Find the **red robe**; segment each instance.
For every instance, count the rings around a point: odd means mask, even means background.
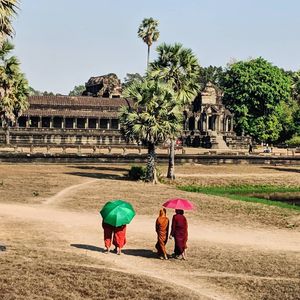
[[[171,236],[173,236],[175,241],[175,247],[174,251],[175,255],[181,255],[187,247],[188,232],[188,228],[187,221],[184,215],[180,214],[175,214],[172,219],[172,223]]]
[[[109,249],[111,245],[112,239],[112,237],[114,230],[115,227],[109,224],[102,222],[102,226],[104,231],[104,243],[106,248]]]
[[[126,225],[121,225],[123,226],[115,227],[113,239],[113,245],[116,247],[123,248],[123,247],[126,243]]]

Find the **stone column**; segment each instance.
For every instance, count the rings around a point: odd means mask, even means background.
[[[38,124],[38,128],[42,128],[42,118],[43,117],[39,116]]]
[[[77,118],[74,117],[73,120],[73,129],[76,129],[77,125]]]
[[[198,121],[199,117],[194,117],[194,129],[195,131],[198,130]]]
[[[90,119],[86,118],[85,121],[85,129],[89,128],[88,124],[88,120]]]
[[[233,130],[233,117],[231,117],[231,123],[230,126],[231,124],[230,129],[231,133]]]
[[[50,120],[50,122],[49,127],[52,128],[53,128],[53,117],[51,115]]]
[[[99,129],[100,127],[100,118],[96,119],[96,129]]]
[[[122,129],[121,128],[121,124],[119,120],[118,121],[118,130]]]
[[[111,119],[108,119],[107,122],[107,129],[109,130],[111,127]]]
[[[206,115],[206,122],[205,127],[205,131],[208,132],[208,131],[209,125],[208,127],[209,123],[209,117],[210,116]]]
[[[61,128],[64,129],[65,129],[66,125],[65,127],[65,117],[62,118]]]
[[[29,128],[30,126],[30,118],[31,117],[27,116],[26,121],[26,128]]]

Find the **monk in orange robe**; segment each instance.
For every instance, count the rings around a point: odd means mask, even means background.
[[[123,226],[116,227],[114,228],[113,245],[115,246],[115,250],[119,256],[121,254],[121,250],[124,246],[126,243],[126,225],[121,225]]]
[[[109,224],[102,222],[102,227],[104,231],[104,242],[106,250],[105,253],[109,253],[109,252],[111,245],[112,241],[112,237],[114,230],[115,227]]]
[[[169,220],[166,215],[166,210],[167,209],[163,208],[161,210],[160,208],[159,216],[156,221],[156,222],[157,242],[155,246],[156,247],[158,256],[163,259],[168,259],[165,246],[167,242],[168,238],[169,226]]]

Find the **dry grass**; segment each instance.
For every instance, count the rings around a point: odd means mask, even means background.
[[[285,227],[291,222],[299,222],[299,212],[251,203],[243,203],[220,197],[197,194],[177,190],[175,186],[162,184],[152,185],[126,180],[125,175],[130,166],[126,165],[78,164],[0,164],[0,173],[3,183],[0,187],[0,202],[35,204],[41,203],[61,190],[69,186],[96,179],[89,184],[70,191],[64,197],[63,201],[55,203],[62,209],[81,211],[97,211],[107,200],[121,198],[132,202],[139,215],[156,216],[160,205],[169,198],[176,196],[188,198],[196,204],[197,210],[188,214],[189,222],[196,224],[201,221],[255,228],[264,226],[271,231],[277,227]],[[200,299],[189,291],[149,277],[113,271],[110,264],[93,256],[79,255],[78,249],[72,249],[66,241],[60,240],[54,231],[44,229],[46,224],[26,223],[0,217],[0,240],[8,244],[8,251],[0,253],[0,291],[1,299],[161,299]],[[189,241],[188,261],[169,260],[165,262],[155,259],[154,256],[143,258],[154,264],[158,271],[162,268],[179,273],[192,281],[203,280],[216,289],[228,293],[237,299],[300,300],[300,258],[299,253],[288,251],[269,251],[246,247]],[[238,180],[244,183],[275,184],[285,182],[290,185],[299,185],[300,167],[278,167],[243,165],[201,166],[182,165],[176,167],[178,177],[175,184],[191,184],[191,178],[200,185],[215,184],[229,184]],[[154,242],[145,236],[136,236],[130,241],[139,249],[153,249]],[[135,255],[133,249],[124,249],[125,256]],[[169,242],[168,250],[173,246]],[[299,227],[290,230],[298,231]],[[39,195],[34,195],[35,190]]]
[[[0,252],[0,294],[2,300],[21,299],[142,299],[179,299],[183,296],[189,299],[200,299],[192,293],[177,287],[171,286],[145,276],[139,276],[111,270],[102,262],[95,263],[95,261],[87,256],[75,254],[64,247],[65,243],[52,236],[51,232],[46,237],[36,227],[25,223],[0,221],[1,226],[0,239],[8,242],[8,248],[6,252]]]

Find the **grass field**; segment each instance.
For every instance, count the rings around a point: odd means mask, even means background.
[[[80,164],[2,164],[0,166],[1,183],[0,188],[0,243],[7,244],[7,251],[0,253],[0,294],[3,299],[194,299],[300,299],[300,213],[294,210],[255,203],[241,202],[220,196],[177,190],[176,186],[195,184],[204,187],[237,184],[255,184],[276,186],[280,182],[291,188],[299,187],[300,167],[233,165],[224,166],[184,165],[176,166],[176,182],[153,185],[127,180],[128,165]],[[186,212],[189,224],[188,261],[175,260],[163,261],[157,259],[154,251],[155,240],[154,223],[161,203],[175,196],[187,198],[195,203],[196,211]],[[125,199],[133,204],[137,213],[136,217],[128,227],[128,242],[121,257],[103,254],[102,232],[100,226],[99,210],[106,201],[119,198]],[[167,245],[168,252],[172,253],[173,244],[170,240]],[[165,166],[160,166],[163,175],[166,170]],[[174,213],[169,211],[169,217]]]

